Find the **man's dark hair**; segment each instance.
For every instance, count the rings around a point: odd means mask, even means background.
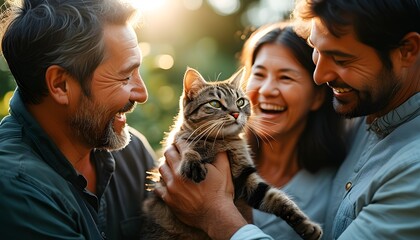
[[[2,20],[4,34],[2,38],[2,52],[16,81],[24,103],[38,104],[48,93],[45,78],[46,69],[52,65],[58,65],[65,69],[69,75],[75,78],[80,84],[86,96],[90,96],[90,83],[94,71],[103,59],[104,52],[103,33],[103,26],[108,23],[123,24],[133,15],[134,9],[129,5],[123,4],[117,0],[24,0],[21,6],[12,5],[3,13]]]
[[[302,0],[296,10],[298,17],[305,19],[319,18],[328,29],[330,33],[337,37],[339,37],[347,33],[348,29],[347,27],[352,26],[358,40],[363,43],[375,49],[384,64],[389,69],[393,68],[389,55],[391,50],[403,45],[401,41],[406,34],[410,32],[415,32],[419,33],[420,27],[420,0]]]

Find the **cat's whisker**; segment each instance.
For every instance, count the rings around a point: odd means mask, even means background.
[[[245,95],[249,95],[250,93],[258,91],[257,89],[253,89],[251,90],[247,90],[245,91]]]
[[[267,129],[267,125],[275,125],[278,123],[276,122],[275,122],[263,119],[258,119],[258,121],[253,120],[257,117],[253,117],[248,123],[248,126],[252,127],[252,128],[260,130],[264,130]],[[279,132],[277,131],[272,131],[270,128],[270,132],[277,133]]]
[[[254,123],[247,125],[247,129],[248,128],[255,131],[255,132],[259,132],[264,133],[261,135],[264,135],[267,139],[268,141],[268,137],[269,138],[273,140],[277,140],[269,133],[271,132],[275,134],[276,132],[277,131],[272,132],[270,128],[270,131],[264,124],[260,123],[255,123],[254,121]]]
[[[216,121],[214,121],[214,122],[211,126],[207,128],[207,133],[205,141],[207,141],[208,138],[212,132],[216,132],[216,134],[214,138],[214,140],[217,139],[217,134],[218,134],[216,130],[218,126],[220,123]]]
[[[204,125],[198,126],[194,131],[193,130],[190,134],[187,139],[188,140],[192,139],[190,138],[194,136],[193,140],[197,138],[197,136],[199,136],[203,133],[200,131],[204,128],[206,128],[208,124],[211,124],[208,122],[206,123],[202,124]]]
[[[216,135],[213,141],[213,147],[214,149],[217,139],[217,137],[222,130],[225,124],[225,123],[223,120],[222,122],[217,125],[219,125],[218,129],[216,133]]]
[[[250,133],[252,133],[253,136],[254,134],[254,139],[258,140],[257,141],[257,146],[259,149],[260,145],[260,140],[259,142],[260,138],[259,139],[258,135],[252,128],[248,128]]]
[[[222,73],[221,72],[217,75],[216,80],[217,81],[218,81]]]
[[[208,131],[208,128],[211,127],[212,124],[214,124],[213,121],[208,121],[210,122],[205,123],[197,128],[197,129],[192,132],[187,139],[188,143],[190,141],[193,143],[197,142],[202,139],[202,137],[206,135]],[[190,139],[194,136],[194,138]],[[199,132],[198,133],[198,134],[195,133]],[[201,131],[202,130],[204,131]]]
[[[278,122],[268,120],[263,118],[259,116],[251,115],[249,119],[249,124],[254,123],[255,123],[256,119],[258,122],[265,123],[273,124],[278,124]]]
[[[258,129],[258,127],[254,126],[253,127],[249,126],[247,126],[247,128],[255,137],[256,140],[257,138],[257,142],[258,146],[260,146],[260,142],[259,141],[261,140],[266,143],[270,145],[270,148],[275,148],[272,146],[272,142],[277,142],[277,139],[275,138],[270,134],[263,128],[262,129]],[[257,131],[264,134],[258,134],[256,133]]]
[[[213,130],[217,125],[218,123],[218,121],[210,121],[208,122],[202,126],[199,127],[200,130],[203,130],[196,134],[192,140],[189,140],[192,142],[189,144],[194,144],[199,141],[203,139],[203,137],[207,138],[205,140],[206,142],[209,135],[210,135]],[[191,138],[191,135],[190,136]]]
[[[213,130],[215,126],[216,125],[218,124],[217,121],[216,121],[212,120],[214,121],[210,121],[202,127],[204,128],[204,127],[206,128],[202,131],[201,136],[199,140],[201,140],[201,138],[205,136],[206,138],[207,139],[210,134]]]

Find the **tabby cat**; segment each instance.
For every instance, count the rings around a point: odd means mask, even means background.
[[[256,169],[250,156],[250,151],[245,141],[241,136],[251,113],[250,103],[240,86],[243,71],[241,70],[225,81],[207,82],[195,69],[189,68],[185,71],[184,82],[184,92],[180,99],[180,110],[176,124],[172,128],[166,140],[166,145],[175,142],[185,142],[189,149],[183,149],[182,155],[181,175],[198,183],[205,179],[207,171],[204,163],[211,163],[218,152],[227,151],[229,157],[235,190],[235,198],[245,200],[248,205],[259,210],[275,214],[283,219],[304,239],[319,239],[322,233],[320,227],[309,220],[307,216],[281,191],[265,183],[256,172]],[[144,202],[143,208],[148,218],[143,235],[143,239],[210,239],[203,231],[188,226],[179,221],[159,197],[153,196]]]

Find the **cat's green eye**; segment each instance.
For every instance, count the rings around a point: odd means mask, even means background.
[[[237,102],[237,106],[240,107],[244,106],[246,102],[245,103],[245,99],[241,98],[242,99],[238,99]]]
[[[222,106],[220,102],[216,100],[212,100],[214,101],[210,101],[208,104],[213,107],[216,108],[221,108],[221,106]]]

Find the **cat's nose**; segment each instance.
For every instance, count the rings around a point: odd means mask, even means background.
[[[236,120],[238,118],[239,114],[238,112],[232,112],[231,114]]]

